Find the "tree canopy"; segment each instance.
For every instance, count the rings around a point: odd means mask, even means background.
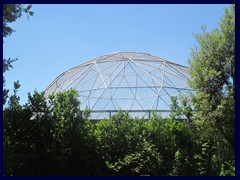
[[[27,14],[28,18],[30,16],[33,16],[34,12],[30,11],[30,10],[32,6],[30,5],[28,5],[25,9],[23,4],[3,4],[3,38],[6,38],[11,35],[14,31],[10,26],[11,23],[14,22],[21,17],[23,12]],[[13,68],[12,63],[18,60],[16,59],[18,58],[11,59],[13,58],[3,58],[3,74]],[[8,94],[9,90],[5,88],[5,83],[6,81],[3,75],[3,105],[5,104],[8,97]]]
[[[30,11],[30,10],[32,6],[33,5],[29,5],[25,8],[24,9],[24,5],[20,4],[3,4],[3,37],[5,38],[11,35],[14,31],[10,26],[9,24],[16,21],[17,19],[21,17],[23,12],[26,13],[27,13],[28,16],[33,16],[34,12]]]
[[[67,175],[74,176],[78,175],[135,176],[194,176],[199,175],[204,176],[209,175],[231,176],[235,175],[235,91],[235,6],[233,5],[224,12],[219,27],[208,33],[204,26],[202,34],[195,35],[199,45],[193,49],[190,61],[189,59],[191,79],[190,84],[196,90],[192,96],[172,97],[171,112],[169,117],[163,119],[161,115],[155,114],[148,120],[141,118],[133,118],[126,113],[120,111],[109,119],[105,119],[96,123],[91,122],[89,118],[89,110],[80,110],[78,96],[82,96],[76,90],[72,89],[45,97],[44,92],[40,93],[36,91],[28,94],[28,102],[23,105],[18,104],[20,99],[17,93],[21,85],[18,81],[14,83],[13,94],[5,100],[9,104],[3,109],[4,127],[3,131],[4,160],[3,174],[7,176],[20,175]],[[27,7],[25,11],[21,5],[4,5],[4,12],[6,17],[5,36],[9,36],[14,31],[7,25],[21,16],[21,12],[30,12],[31,5]],[[2,68],[6,71],[11,67],[11,60]]]
[[[221,20],[219,27],[210,32],[206,32],[206,27],[202,27],[202,34],[195,34],[195,37],[199,44],[200,45],[192,49],[192,57],[189,61],[191,79],[190,84],[196,92],[194,99],[194,106],[197,108],[199,117],[203,119],[218,131],[223,137],[232,146],[233,152],[235,148],[235,73],[235,6],[231,4],[231,7],[225,10],[225,13]]]

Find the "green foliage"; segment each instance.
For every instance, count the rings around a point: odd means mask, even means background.
[[[211,175],[230,176],[235,176],[235,139],[234,135],[235,113],[235,68],[234,64],[235,56],[234,5],[227,9],[220,24],[220,28],[208,33],[203,28],[203,34],[195,35],[201,47],[193,50],[190,71],[192,78],[191,85],[197,92],[189,96],[172,97],[171,113],[169,117],[165,119],[156,114],[149,120],[130,117],[128,113],[119,112],[111,117],[94,124],[88,119],[90,110],[81,111],[79,107],[78,92],[72,89],[45,97],[44,93],[35,92],[28,95],[28,103],[24,105],[19,104],[20,98],[17,94],[20,84],[15,81],[13,94],[9,98],[3,112],[4,122],[3,142],[4,148],[4,175],[103,175],[114,176],[119,175],[124,176],[128,175],[137,176],[184,176],[195,175],[207,176]],[[12,59],[5,60],[4,72],[11,68]],[[15,10],[8,21],[12,22],[21,15]],[[30,10],[31,6],[27,6],[26,11]],[[5,34],[10,35],[11,31]]]
[[[127,154],[123,157],[125,158],[119,158],[116,162],[112,163],[107,162],[106,160],[106,164],[108,168],[114,170],[114,174],[117,175],[146,175],[157,175],[160,169],[162,161],[161,157],[157,151],[155,147],[146,141],[141,142],[143,143],[137,145],[135,153]]]
[[[178,149],[175,154],[175,157],[172,171],[170,173],[171,176],[188,175],[193,175],[193,171],[192,174],[187,174],[190,172],[186,172],[186,170],[188,167],[190,162],[189,161],[189,156],[187,156],[187,154],[182,150]]]
[[[186,119],[176,119],[174,113],[169,118],[164,119],[160,116],[155,115],[147,121],[143,119],[129,117],[128,113],[119,112],[119,113],[115,115],[109,120],[100,121],[96,126],[94,131],[97,141],[97,151],[99,156],[104,160],[106,168],[110,170],[105,172],[105,175],[196,175],[196,165],[194,157],[194,153],[198,153],[197,143],[196,141],[197,135],[195,135],[195,130],[192,126],[191,127]],[[173,101],[176,100],[173,104],[179,113],[185,115],[181,110],[185,108],[178,105],[183,103],[176,103],[177,99],[173,97]]]
[[[190,74],[192,78],[190,84],[196,91],[195,95],[193,95],[193,104],[197,111],[197,113],[194,117],[194,124],[198,127],[199,138],[197,143],[200,148],[201,145],[201,153],[195,155],[195,157],[197,164],[198,173],[202,175],[234,175],[235,150],[235,5],[232,5],[224,11],[225,13],[221,20],[219,28],[217,28],[210,32],[206,32],[206,27],[202,27],[203,33],[194,35],[200,46],[192,50],[192,57],[189,61],[190,65]],[[226,165],[226,162],[232,162],[231,165]]]
[[[204,133],[207,129],[203,125],[193,124],[190,126],[187,118],[178,119],[174,114],[165,120],[160,116],[154,115],[151,119],[147,120],[136,118],[131,118],[128,113],[124,113],[120,111],[109,119],[103,120],[95,124],[91,123],[88,118],[90,110],[82,111],[79,108],[78,94],[75,90],[71,90],[50,95],[46,100],[44,93],[39,93],[36,91],[28,96],[29,102],[23,106],[19,105],[19,98],[17,95],[18,83],[16,83],[14,93],[9,99],[9,106],[4,109],[4,175],[113,175],[111,176],[120,175],[142,176],[155,175],[162,176],[213,175],[233,175],[235,166],[232,161],[228,161],[229,157],[222,158],[226,149],[221,149],[223,143],[216,139],[210,138],[208,133]],[[175,109],[183,116],[186,103],[173,98]]]
[[[21,4],[3,4],[3,37],[6,37],[11,35],[14,31],[9,25],[9,23],[15,22],[16,20],[22,16],[22,12],[26,13],[28,15],[33,16],[34,12],[30,11],[30,10],[32,6],[30,5],[28,5],[25,9],[24,6]]]
[[[194,114],[195,114],[193,108],[192,109],[191,96],[189,95],[183,95],[179,96],[172,96],[171,99],[171,103],[170,110],[171,108],[170,118],[173,119],[187,119],[189,125],[193,124],[192,123],[192,120],[191,120]]]
[[[235,61],[235,6],[231,4],[231,7],[226,10],[219,27],[210,32],[206,32],[206,27],[202,27],[202,34],[196,34],[195,37],[199,44],[199,46],[192,50],[192,57],[189,61],[190,67],[190,74],[192,78],[190,84],[196,91],[196,95],[194,96],[193,103],[198,113],[198,117],[210,126],[217,129],[219,134],[226,140],[229,145],[229,147],[234,153],[235,145],[235,139],[234,135],[235,129]]]
[[[211,171],[211,149],[209,143],[205,142],[207,143],[202,144],[201,154],[200,152],[200,154],[196,154],[194,158],[196,159],[198,163],[197,164],[197,170],[200,176],[201,175],[212,175],[210,171]]]
[[[13,31],[13,30],[8,24],[13,22],[17,20],[17,19],[21,17],[22,13],[22,9],[23,9],[22,5],[18,4],[3,4],[3,37],[6,37],[11,35]]]
[[[161,155],[157,151],[154,145],[150,142],[146,140],[147,133],[145,125],[146,121],[143,119],[137,119],[139,118],[132,119],[128,113],[122,113],[121,111],[115,115],[109,120],[101,121],[96,125],[94,133],[97,141],[97,152],[99,156],[104,160],[106,168],[109,170],[103,173],[106,175],[156,175],[161,168]]]
[[[11,35],[14,30],[8,25],[13,22],[14,22],[19,18],[21,17],[23,11],[24,12],[25,12],[29,19],[29,15],[32,16],[33,16],[34,12],[30,11],[31,7],[31,5],[28,5],[25,9],[23,5],[19,4],[3,4],[3,38],[5,38]],[[3,58],[3,73],[10,70],[12,67],[13,69],[12,63],[16,61],[17,59],[18,58],[13,59],[9,58],[7,59]],[[6,89],[5,86],[6,81],[3,75],[3,104],[4,106],[6,102],[8,97],[9,89]]]
[[[77,92],[74,90],[69,90],[68,92],[51,95],[48,100],[44,97],[44,93],[38,93],[36,90],[33,95],[29,94],[29,102],[23,106],[19,106],[19,100],[16,94],[10,97],[9,103],[9,107],[5,108],[4,113],[4,175],[78,175],[95,174],[94,170],[88,167],[94,167],[95,160],[91,158],[94,157],[94,144],[92,124],[85,115],[78,107],[80,103],[77,98]],[[15,88],[19,88],[19,84],[15,84]]]
[[[222,165],[221,169],[220,176],[235,176],[235,164],[232,162],[224,162]]]
[[[14,93],[9,99],[9,107],[5,108],[4,112],[3,113],[4,125],[3,137],[4,151],[4,174],[12,175],[15,174],[19,174],[20,170],[25,164],[27,160],[25,158],[24,150],[27,145],[26,141],[28,140],[28,137],[24,135],[27,133],[28,122],[28,118],[30,118],[30,114],[28,110],[19,105],[19,96],[18,98],[17,93],[19,86],[17,82],[14,87]]]

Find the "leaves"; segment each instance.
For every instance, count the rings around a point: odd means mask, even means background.
[[[194,121],[202,121],[215,130],[216,138],[223,138],[228,141],[227,145],[229,149],[227,152],[232,153],[235,151],[235,137],[233,132],[235,132],[235,56],[235,5],[232,5],[226,9],[219,25],[221,26],[209,32],[206,31],[206,27],[202,27],[202,34],[196,34],[195,37],[199,45],[197,48],[192,49],[191,58],[189,61],[191,79],[190,84],[196,92],[193,98],[193,104],[198,111]],[[228,107],[225,105],[228,104]]]
[[[235,141],[234,133],[235,117],[235,82],[234,78],[235,72],[234,62],[235,58],[235,35],[233,18],[235,14],[233,6],[226,11],[220,24],[220,28],[208,33],[203,26],[203,33],[195,36],[201,47],[192,48],[192,55],[190,71],[192,76],[191,86],[195,88],[196,93],[188,96],[172,97],[171,114],[165,120],[159,115],[154,114],[152,118],[148,120],[130,117],[128,113],[119,112],[110,118],[94,124],[89,119],[90,110],[81,111],[79,107],[78,92],[72,89],[45,97],[44,92],[40,93],[36,91],[28,95],[28,102],[24,105],[19,104],[20,97],[16,94],[20,86],[19,82],[14,83],[14,94],[8,98],[8,106],[4,108],[4,127],[3,131],[4,157],[4,175],[69,175],[73,176],[88,175],[115,175],[161,176],[216,175],[231,176],[235,175],[235,153],[234,149]],[[4,13],[9,16],[4,17],[6,22],[13,22],[15,17],[20,16],[18,9],[24,8],[20,5],[4,6]],[[5,60],[4,72],[11,68],[12,59]],[[33,14],[30,5],[25,8],[29,15]],[[12,8],[16,14],[11,14]]]
[[[28,16],[29,13],[32,16],[34,13],[28,10],[32,9],[31,8],[31,5],[28,5],[27,8],[23,9],[23,5],[19,4],[3,4],[3,38],[5,38],[11,35],[14,30],[8,25],[13,22],[14,22],[19,18],[21,17],[22,13],[22,12],[26,12]],[[18,58],[13,59],[9,58],[7,59],[3,58],[3,73],[10,70],[12,67],[13,69],[12,63],[16,61],[17,59]],[[5,84],[6,80],[5,79],[3,75],[3,104],[4,106],[7,100],[9,90],[5,88]]]
[[[47,100],[43,94],[36,91],[28,96],[29,100],[27,104],[22,106],[18,103],[17,89],[13,98],[14,105],[4,109],[4,175],[140,175],[160,175],[164,176],[169,175],[218,175],[231,174],[233,168],[227,165],[222,165],[227,159],[222,160],[222,154],[219,150],[223,143],[212,138],[212,140],[204,134],[205,127],[196,125],[189,126],[187,119],[178,119],[174,116],[164,119],[160,116],[154,115],[151,119],[147,120],[136,118],[131,118],[128,113],[124,113],[120,111],[110,119],[101,121],[95,124],[91,123],[88,118],[89,110],[83,112],[78,108],[79,104],[77,91],[71,90],[50,95]],[[191,109],[190,103],[183,98],[183,102],[175,97],[174,107],[180,114],[184,115],[185,106]],[[15,83],[15,88],[20,88],[19,83]],[[33,120],[29,120],[34,116]]]
[[[35,13],[31,11],[30,10],[32,6],[33,5],[29,5],[25,8],[20,4],[3,4],[3,37],[5,37],[5,38],[11,35],[14,30],[8,25],[13,22],[14,22],[19,18],[22,16],[22,12],[26,13],[31,16]]]

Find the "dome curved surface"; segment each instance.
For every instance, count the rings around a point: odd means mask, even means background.
[[[71,88],[75,89],[79,92],[81,105],[80,108],[83,109],[88,108],[93,111],[97,111],[126,110],[140,111],[143,110],[170,110],[171,96],[176,96],[180,94],[184,94],[192,89],[188,85],[189,75],[187,67],[180,65],[146,53],[125,52],[104,55],[77,66],[67,70],[57,77],[45,90],[45,97],[52,93],[56,93],[60,91],[65,91]]]

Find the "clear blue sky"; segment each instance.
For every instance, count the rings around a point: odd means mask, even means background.
[[[201,5],[163,5],[159,4],[149,5],[80,5],[39,5],[34,4],[32,10],[36,14],[28,20],[25,14],[15,22],[11,24],[11,27],[16,30],[11,36],[4,40],[3,48],[4,58],[14,58],[18,57],[19,60],[13,64],[14,68],[5,74],[7,88],[13,89],[13,82],[19,79],[21,86],[19,93],[21,100],[21,104],[27,102],[27,93],[35,90],[42,91],[60,74],[66,70],[92,59],[108,53],[117,52],[140,52],[147,53],[184,65],[188,65],[187,60],[190,56],[191,48],[197,45],[192,33],[201,33],[201,25],[206,25],[209,31],[218,26],[221,18],[224,13],[224,8],[230,6],[225,4]]]

